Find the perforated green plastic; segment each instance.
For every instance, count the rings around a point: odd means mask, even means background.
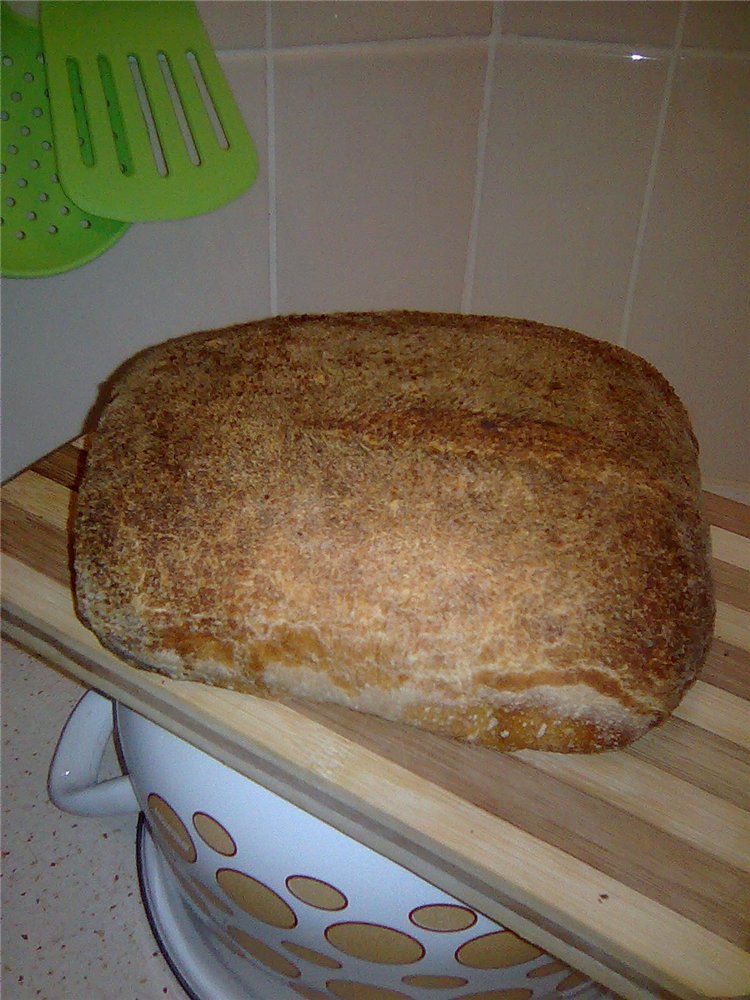
[[[87,2],[51,0],[41,5],[41,19],[59,174],[67,194],[86,211],[131,222],[181,218],[209,212],[237,198],[252,185],[258,170],[254,145],[193,3],[176,0],[140,2]]]
[[[2,42],[2,97],[0,114],[1,270],[5,277],[37,277],[57,274],[85,264],[102,253],[121,237],[128,228],[127,224],[83,211],[67,197],[60,184],[52,131],[40,31],[37,23],[21,16],[2,3],[1,16]]]

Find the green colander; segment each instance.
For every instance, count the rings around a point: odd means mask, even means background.
[[[53,137],[41,34],[35,22],[19,15],[4,3],[1,7],[2,91],[0,118],[1,259],[0,268],[6,277],[38,277],[56,274],[75,268],[97,257],[118,240],[129,227],[121,221],[100,217],[82,210],[67,197],[60,183]]]

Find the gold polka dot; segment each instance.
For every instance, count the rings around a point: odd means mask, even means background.
[[[369,985],[358,982],[331,980],[325,984],[333,995],[341,1000],[411,1000],[406,994],[388,988]]]
[[[294,875],[287,878],[286,883],[288,889],[294,896],[312,907],[329,911],[343,910],[348,904],[347,897],[339,890],[326,882],[307,876]]]
[[[533,996],[533,991],[528,989],[518,988],[484,991],[461,996],[461,1000],[530,1000]]]
[[[571,973],[556,986],[557,991],[564,992],[572,989],[584,983],[589,981],[587,976],[577,971],[571,971]]]
[[[324,935],[335,948],[352,957],[363,959],[381,964],[410,964],[418,961],[425,955],[425,950],[419,942],[408,934],[385,926],[360,922],[348,922],[328,926]]]
[[[452,904],[435,904],[422,906],[412,911],[409,916],[412,923],[421,928],[441,932],[452,932],[464,930],[474,925],[477,920],[476,914],[471,910],[464,907]]]
[[[296,956],[318,966],[326,968],[335,969],[341,968],[341,963],[332,957],[293,942],[287,941],[281,942],[285,948]]]
[[[554,960],[549,963],[531,970],[527,974],[527,978],[537,978],[544,977],[565,971],[569,971],[569,967],[559,960]]]
[[[494,969],[505,968],[526,963],[542,954],[542,950],[507,930],[482,935],[467,942],[456,951],[456,960],[462,965],[477,969]]]
[[[149,814],[155,834],[165,846],[183,860],[189,863],[195,862],[197,856],[193,840],[187,828],[174,810],[165,800],[155,793],[150,793],[147,799]]]
[[[330,995],[320,990],[314,988],[296,984],[291,982],[286,984],[295,992],[306,1000],[330,1000]]]
[[[406,985],[419,988],[430,989],[441,989],[458,988],[467,985],[468,980],[462,977],[429,975],[409,975],[402,978],[402,982]]]
[[[257,919],[274,927],[289,929],[296,926],[297,920],[294,912],[285,901],[267,886],[242,872],[231,869],[219,869],[216,874],[217,882],[230,899],[243,910]]]
[[[237,850],[234,840],[224,827],[208,814],[201,812],[196,812],[193,816],[193,824],[198,834],[204,842],[216,852],[225,856],[234,856]]]
[[[262,964],[273,971],[289,978],[297,978],[302,974],[297,967],[282,955],[261,941],[255,938],[236,927],[231,926],[226,929],[231,936],[241,947],[245,951]]]

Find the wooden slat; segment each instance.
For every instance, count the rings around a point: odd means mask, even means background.
[[[721,640],[714,638],[705,664],[701,676],[706,683],[719,688],[745,701],[750,703],[750,654],[746,651]]]
[[[673,716],[628,748],[625,753],[650,764],[669,774],[687,781],[692,785],[735,805],[741,809],[750,811],[750,751]]]
[[[750,508],[742,503],[705,491],[703,495],[704,512],[709,523],[731,532],[750,537]]]
[[[21,476],[7,483],[3,488],[3,500],[11,503],[17,508],[22,508],[30,515],[61,531],[69,531],[74,495],[69,489],[34,471],[27,471]]]
[[[713,559],[713,576],[716,599],[750,613],[750,572],[739,567],[718,559]]]
[[[2,511],[2,551],[18,559],[67,587],[71,587],[72,571],[72,549],[68,533],[8,501],[4,501]]]
[[[750,713],[746,702],[725,691],[699,680],[686,695],[674,711],[674,716],[707,730],[746,749],[750,749]]]
[[[60,448],[34,463],[31,468],[35,472],[46,477],[71,490],[77,490],[83,474],[86,456],[84,451],[76,447],[72,442]]]
[[[716,601],[716,617],[714,629],[715,636],[743,650],[750,652],[750,612],[721,601]]]
[[[718,526],[711,526],[711,549],[714,558],[746,570],[750,570],[750,539],[738,533],[728,531]]]
[[[571,755],[546,754],[523,750],[520,755],[527,763],[617,807],[627,814],[635,816],[742,871],[750,873],[750,813],[648,763],[617,752],[602,754],[587,758]]]

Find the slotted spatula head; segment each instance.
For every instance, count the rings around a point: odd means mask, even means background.
[[[41,5],[41,20],[59,175],[67,195],[86,211],[129,222],[182,218],[206,213],[236,199],[250,187],[257,175],[257,158],[251,138],[193,3],[176,0],[140,2],[82,2],[50,0]]]

